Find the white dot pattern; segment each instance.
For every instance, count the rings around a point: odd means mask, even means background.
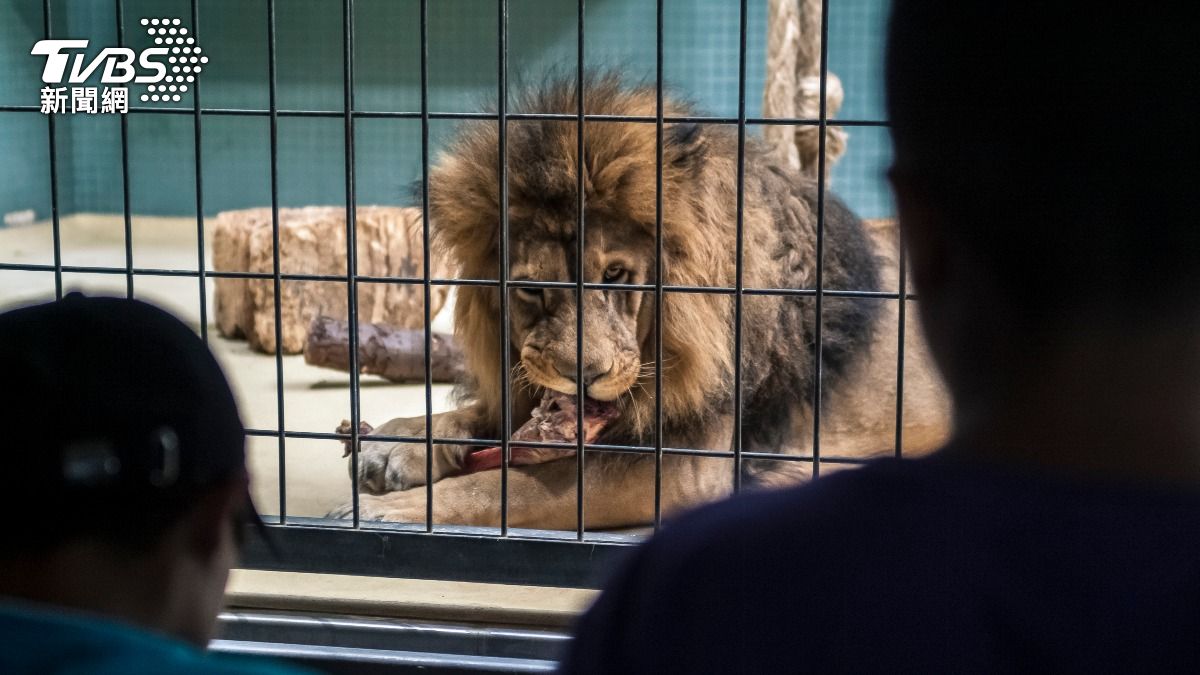
[[[181,94],[188,92],[189,88],[184,82],[191,83],[195,82],[195,75],[201,72],[203,64],[207,64],[209,60],[207,56],[201,56],[202,51],[187,28],[182,26],[182,19],[171,17],[169,18],[141,18],[139,22],[155,45],[165,46],[159,53],[168,55],[166,61],[170,66],[167,74],[161,80],[166,83],[150,84],[145,87],[147,92],[138,96],[142,102],[178,102],[182,100]]]

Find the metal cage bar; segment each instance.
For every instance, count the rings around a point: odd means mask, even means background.
[[[907,300],[904,295],[907,288],[907,261],[906,248],[903,243],[902,234],[902,226],[897,219],[897,237],[899,249],[898,258],[898,288],[897,343],[895,422],[895,444],[894,455],[898,459],[903,457],[903,415],[906,330],[906,318]]]
[[[738,117],[690,115],[686,116],[668,116],[664,120],[668,124],[687,123],[723,125],[738,125]],[[585,115],[585,122],[614,123],[636,123],[655,124],[658,116],[600,114]],[[820,122],[818,118],[778,118],[746,117],[747,126],[779,125],[794,126],[819,126]],[[498,121],[497,114],[484,112],[454,112],[438,111],[429,113],[429,118],[436,120],[451,120]],[[508,113],[504,116],[511,121],[577,121],[576,113]],[[354,110],[351,114],[356,119],[421,119],[421,111],[372,111]],[[200,108],[201,115],[234,116],[270,116],[269,109],[213,108]],[[277,111],[278,117],[343,118],[345,111],[286,109]],[[194,109],[162,107],[130,107],[129,114],[194,114]],[[883,120],[850,119],[839,118],[836,125],[847,127],[889,127],[889,122]],[[0,105],[0,112],[41,112],[37,105]]]
[[[269,146],[272,240],[272,261],[276,382],[277,424],[279,430],[286,430],[282,346],[282,295],[281,244],[279,214],[278,165],[277,66],[275,0],[267,0],[268,77],[269,106],[272,113],[269,118]],[[281,432],[278,439],[277,477],[279,494],[278,507],[280,524],[287,524],[286,437]]]
[[[203,174],[202,131],[202,116],[200,110],[200,78],[196,78],[192,88],[196,201],[197,259],[200,329],[200,336],[206,345],[208,341],[206,271],[204,234],[205,236]],[[200,40],[198,0],[191,0],[190,8],[193,25],[192,30],[196,40]]]
[[[256,569],[373,576],[596,589],[637,539],[630,535],[595,534],[596,540],[576,541],[572,533],[561,536],[540,536],[553,533],[514,529],[505,537],[488,536],[492,528],[443,526],[434,534],[424,532],[423,524],[376,524],[358,529],[328,526],[319,519],[296,518],[293,525],[271,528],[269,545],[254,528],[248,528],[243,560]]]
[[[434,481],[433,476],[432,384],[431,287],[431,250],[429,204],[429,127],[428,92],[428,0],[420,0],[420,79],[422,187],[421,192],[423,277],[424,379],[425,414],[426,532],[432,532],[434,523],[433,502]]]
[[[827,60],[828,20],[829,0],[822,0],[820,34],[819,99],[817,177],[817,209],[815,261],[814,332],[815,339],[813,391],[812,398],[813,435],[812,454],[812,479],[819,479],[821,460],[820,447],[823,365],[823,344],[822,340],[824,281],[823,277],[824,257],[824,226],[827,118],[827,83],[828,65]]]
[[[578,402],[576,406],[576,498],[576,535],[578,540],[583,541],[585,530],[585,460],[584,414],[587,385],[584,375],[583,353],[584,337],[585,231],[585,182],[584,178],[585,126],[584,116],[585,112],[585,0],[577,0],[577,77],[576,168],[577,212],[575,290],[576,310],[576,385]]]
[[[633,454],[654,454],[660,450],[653,446],[587,443],[584,448],[590,452],[609,452]],[[725,458],[735,457],[732,450],[725,451],[675,447],[663,447],[661,453],[671,455]],[[351,438],[350,433],[297,431],[285,431],[286,437],[315,440],[334,440],[345,441]],[[442,438],[434,436],[434,444],[441,444],[483,447],[500,446],[500,439],[458,438]],[[765,452],[743,451],[742,456],[747,459],[766,459],[785,462],[811,462],[814,458],[803,455],[787,455]],[[578,446],[572,442],[538,441],[521,441],[521,447],[575,450]],[[424,436],[372,435],[372,440],[387,442],[418,443],[426,442]],[[822,456],[821,462],[852,464],[871,461],[863,458]],[[275,430],[250,428],[245,430],[246,436],[273,437],[281,433]]]
[[[61,232],[58,189],[57,143],[56,124],[55,115],[47,115],[48,135],[49,170],[52,225],[53,267],[56,299],[61,299],[63,295],[63,269],[61,245]],[[45,39],[51,39],[51,13],[50,0],[43,0],[43,30]],[[39,108],[32,108],[40,112]]]
[[[124,233],[126,289],[126,298],[134,298],[134,277],[132,231],[131,196],[128,138],[128,117],[120,114],[121,175],[122,179],[122,206]],[[124,47],[124,7],[123,0],[115,0],[114,9],[116,17],[116,34],[118,47]]]
[[[663,267],[663,199],[664,107],[663,69],[664,59],[664,0],[656,0],[656,51],[655,92],[656,98],[655,217],[654,334],[655,366],[655,417],[654,444],[655,474],[653,516],[653,527],[656,532],[661,528],[662,506],[663,441],[662,424],[662,365],[663,359],[662,320],[664,294]]]
[[[359,404],[360,386],[358,360],[357,248],[356,229],[355,155],[354,118],[352,114],[354,96],[353,53],[353,0],[343,0],[343,45],[344,145],[346,208],[347,287],[347,309],[349,344],[349,368],[351,380],[350,395],[350,430],[352,501],[352,524],[354,528],[360,527],[359,464],[359,433],[360,415]]]
[[[749,117],[746,106],[748,1],[740,0],[737,116],[666,115],[664,91],[664,0],[656,0],[655,115],[586,114],[586,0],[577,0],[577,96],[575,113],[509,112],[508,107],[508,1],[497,0],[497,108],[495,113],[434,112],[429,107],[429,0],[420,0],[420,111],[366,111],[354,109],[354,0],[343,0],[343,105],[340,111],[279,109],[278,102],[275,0],[267,0],[269,103],[267,109],[203,108],[195,85],[191,108],[131,108],[133,114],[187,114],[193,117],[196,181],[197,270],[135,268],[133,257],[128,117],[121,115],[121,134],[125,263],[123,267],[64,265],[61,254],[55,119],[48,119],[54,264],[0,263],[0,270],[54,272],[58,297],[62,295],[63,273],[123,274],[131,297],[136,276],[196,278],[200,297],[201,335],[207,340],[207,278],[272,280],[275,306],[277,429],[247,429],[247,436],[277,438],[279,470],[279,518],[272,526],[282,557],[275,557],[253,536],[244,561],[249,567],[566,586],[594,586],[608,564],[636,539],[630,536],[586,532],[585,469],[589,453],[621,453],[654,458],[654,526],[661,524],[664,461],[668,456],[732,459],[735,489],[740,488],[740,468],[746,459],[809,463],[816,478],[822,464],[857,465],[869,460],[821,453],[821,334],[824,297],[891,300],[899,302],[895,455],[902,455],[906,306],[918,297],[908,292],[905,249],[900,245],[899,287],[893,292],[825,288],[823,272],[827,108],[828,0],[822,1],[820,66],[820,110],[817,119]],[[583,405],[577,407],[575,442],[521,442],[523,446],[575,450],[577,458],[577,525],[575,533],[525,530],[509,526],[509,480],[512,428],[510,291],[521,288],[571,289],[576,299],[576,375],[580,396],[586,395],[583,357],[585,292],[595,290],[654,293],[655,364],[662,363],[662,313],[668,293],[728,294],[734,306],[734,434],[729,451],[668,447],[662,435],[662,369],[655,367],[655,429],[653,445],[588,444],[583,433]],[[353,517],[349,524],[286,515],[286,439],[346,440],[359,447],[360,383],[358,374],[357,285],[361,283],[420,284],[423,291],[425,432],[422,436],[372,436],[372,440],[425,444],[426,453],[426,516],[424,524],[361,523],[357,452],[351,453]],[[745,166],[749,125],[814,125],[819,131],[815,288],[747,288],[744,277]],[[682,123],[736,125],[738,133],[735,283],[728,287],[671,285],[665,279],[663,169],[666,125]],[[814,298],[816,345],[813,399],[813,450],[808,456],[746,451],[742,446],[742,318],[745,296],[789,296]],[[655,125],[655,273],[653,283],[608,284],[585,281],[586,205],[584,166],[587,123],[642,123]],[[500,197],[500,252],[497,279],[441,279],[432,277],[429,189],[431,120],[491,120],[498,124]],[[577,176],[577,238],[574,281],[510,281],[509,252],[507,134],[509,121],[557,121],[576,124]],[[205,264],[202,122],[204,116],[265,116],[269,119],[273,255],[271,273],[209,271]],[[435,286],[474,286],[498,289],[502,351],[502,412],[498,438],[439,438],[432,429],[431,290]],[[423,274],[419,277],[359,276],[357,265],[355,164],[355,119],[415,119],[421,126]],[[347,260],[345,275],[289,274],[282,272],[279,210],[278,121],[282,117],[340,118],[344,124]],[[350,428],[348,433],[289,431],[284,417],[281,296],[284,281],[326,281],[346,284],[351,349]],[[434,527],[433,445],[502,447],[500,537],[490,528]],[[115,0],[118,44],[124,44],[124,0]],[[837,120],[840,126],[887,127],[886,120]],[[51,34],[50,0],[43,0],[44,34]],[[198,0],[189,0],[194,34],[199,32]],[[0,112],[39,111],[37,106],[0,106]]]
[[[735,284],[733,297],[734,307],[734,384],[733,396],[734,428],[732,446],[734,454],[733,487],[734,494],[741,491],[742,473],[742,414],[743,410],[742,401],[743,394],[742,381],[742,353],[743,345],[742,324],[744,284],[744,235],[746,131],[746,66],[748,9],[746,0],[741,0],[739,12],[738,114],[737,137],[735,248]]]
[[[497,21],[498,41],[498,101],[497,112],[499,155],[498,165],[500,234],[499,263],[499,305],[501,332],[502,370],[500,384],[501,417],[500,444],[502,456],[501,471],[501,498],[500,531],[502,537],[507,537],[509,533],[508,513],[509,501],[509,468],[511,460],[511,448],[509,443],[512,426],[510,392],[511,360],[509,300],[509,238],[507,142],[508,104],[508,0],[499,0]]]
[[[901,297],[897,292],[831,289],[825,288],[821,292],[825,297],[868,298],[895,300]],[[743,295],[768,296],[815,296],[817,289],[773,288],[759,288],[747,287],[742,289]],[[736,292],[735,287],[674,285],[663,284],[663,291],[672,293],[732,294]],[[205,271],[205,278],[274,280],[274,273]],[[607,284],[586,282],[584,289],[636,291],[654,292],[657,288],[655,284]],[[498,280],[445,278],[429,280],[432,286],[499,286]],[[425,283],[422,277],[381,277],[355,275],[357,283],[382,283],[417,285]],[[575,282],[512,280],[506,282],[510,288],[575,288]],[[284,281],[314,281],[347,282],[350,277],[343,275],[302,274],[281,273],[280,278]],[[192,270],[134,268],[133,275],[140,276],[197,277],[199,272]],[[126,274],[126,268],[95,266],[62,265],[63,272],[71,273],[106,274]],[[51,272],[56,269],[53,265],[22,263],[0,263],[0,271],[30,271]],[[920,299],[917,294],[909,292],[903,295],[904,299],[912,301]]]

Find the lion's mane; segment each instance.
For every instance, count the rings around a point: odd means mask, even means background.
[[[736,284],[737,179],[738,131],[733,124],[666,123],[663,136],[662,205],[664,284],[729,288]],[[721,415],[733,413],[733,296],[729,293],[666,292],[662,310],[664,443],[693,448]],[[793,431],[795,402],[810,402],[814,390],[815,300],[812,294],[743,296],[743,436],[747,449],[780,451]],[[584,184],[587,213],[627,219],[654,235],[656,224],[656,92],[653,86],[629,86],[611,74],[593,74],[585,83],[585,112],[590,115],[638,116],[652,122],[592,120],[585,124]],[[816,185],[770,162],[767,151],[752,137],[745,143],[743,284],[746,289],[816,289],[817,283]],[[497,279],[500,233],[500,140],[496,121],[466,122],[431,171],[429,197],[435,242],[450,255],[463,279]],[[575,228],[577,123],[569,120],[510,120],[506,140],[510,231],[548,220],[532,214],[555,214],[560,227]],[[469,376],[461,394],[478,406],[482,430],[499,433],[502,370],[498,289],[462,284],[455,304],[455,330],[465,355]],[[824,201],[823,288],[843,290],[877,290],[879,283],[878,262],[859,220],[828,193]],[[835,386],[870,342],[878,300],[825,298],[822,315],[823,387]],[[651,444],[654,437],[654,374],[650,372],[631,392],[614,442]],[[576,114],[575,82],[552,77],[520,95],[512,112]],[[691,106],[669,97],[662,112],[666,118],[696,116]],[[534,393],[513,389],[514,425]],[[643,362],[654,361],[653,333],[642,344]]]

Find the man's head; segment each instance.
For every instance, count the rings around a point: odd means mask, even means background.
[[[164,311],[134,300],[83,297],[74,293],[59,301],[0,314],[0,368],[8,397],[0,412],[6,440],[5,475],[9,477],[0,499],[10,517],[1,562],[7,572],[25,570],[29,579],[8,578],[0,587],[0,593],[102,611],[108,606],[104,593],[125,594],[119,605],[152,588],[160,606],[127,610],[161,629],[198,642],[206,639],[216,616],[229,567],[234,561],[240,522],[255,517],[247,493],[243,432],[233,395],[214,357],[190,329]],[[71,579],[80,564],[92,565],[97,575],[128,570],[128,588],[87,588]],[[93,580],[98,585],[123,583],[110,578]]]
[[[1194,104],[1198,53],[1186,3],[1133,7],[1055,0],[1029,2],[895,0],[887,54],[887,96],[896,152],[892,176],[930,338],[951,379],[973,376],[985,349],[1012,351],[1087,335],[1195,323],[1200,311],[1200,229],[1194,223],[1195,165],[1200,154]]]

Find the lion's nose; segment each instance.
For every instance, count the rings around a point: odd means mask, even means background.
[[[607,369],[597,366],[586,366],[583,370],[583,383],[585,387],[593,384],[596,380],[607,372]],[[574,365],[567,367],[560,365],[555,366],[561,376],[572,381],[576,381],[578,373]]]

